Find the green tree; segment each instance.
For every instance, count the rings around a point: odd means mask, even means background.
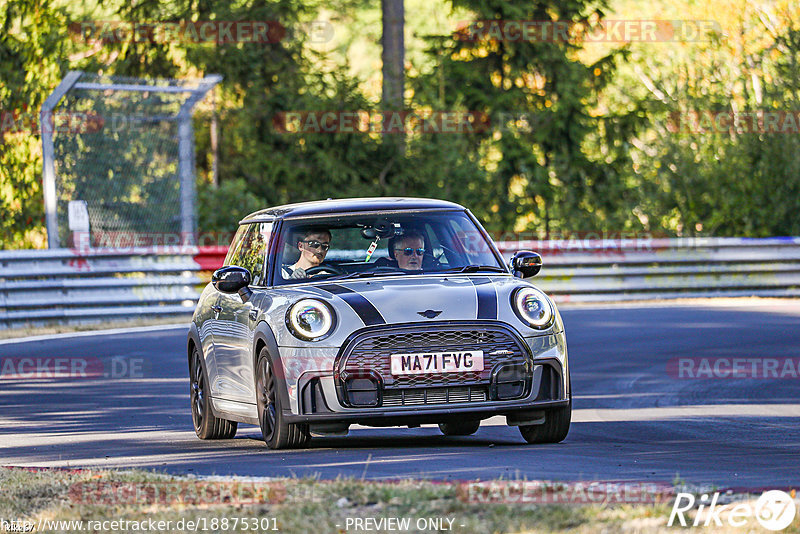
[[[629,187],[619,177],[629,162],[625,145],[637,118],[636,113],[613,116],[595,114],[599,96],[613,77],[616,65],[625,51],[615,51],[589,64],[580,61],[578,41],[538,40],[508,40],[492,37],[492,23],[502,28],[503,21],[556,21],[591,25],[602,18],[604,3],[587,1],[558,2],[545,0],[531,2],[452,0],[453,7],[469,9],[476,14],[471,26],[454,35],[432,40],[431,53],[439,59],[438,67],[415,80],[418,102],[439,109],[460,109],[483,113],[491,119],[493,128],[475,134],[464,155],[469,160],[479,162],[482,173],[466,184],[456,184],[450,189],[478,199],[474,206],[494,230],[529,230],[543,234],[562,229],[620,228],[630,221]]]
[[[617,92],[633,87],[629,92],[647,111],[650,127],[642,132],[632,153],[634,171],[641,185],[641,212],[646,215],[648,230],[679,235],[749,236],[800,235],[800,140],[792,120],[786,133],[761,131],[744,127],[722,131],[711,122],[711,118],[720,115],[745,117],[760,114],[773,115],[782,126],[797,113],[800,70],[800,32],[791,11],[776,6],[776,12],[742,2],[742,7],[723,17],[720,31],[707,40],[687,44],[671,54],[653,53],[654,45],[641,46],[631,55],[633,69],[617,80]]]
[[[0,3],[0,248],[44,246],[45,236],[43,229],[43,201],[41,183],[41,147],[38,131],[38,112],[51,88],[59,82],[71,45],[66,32],[69,19],[64,10],[42,0],[21,0]]]

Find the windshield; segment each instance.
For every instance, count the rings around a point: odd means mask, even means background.
[[[440,272],[506,272],[477,226],[463,211],[445,211],[447,212],[391,213],[360,215],[349,215],[298,221],[287,220],[282,226],[278,244],[274,281],[275,285],[312,281],[398,275],[415,275]]]

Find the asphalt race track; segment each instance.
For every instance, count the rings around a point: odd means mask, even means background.
[[[0,465],[134,467],[203,475],[354,477],[372,479],[410,477],[469,480],[501,477],[556,480],[616,480],[672,482],[677,477],[689,483],[737,487],[790,486],[800,483],[800,381],[796,376],[783,378],[679,379],[667,362],[676,357],[796,359],[800,356],[800,301],[727,304],[564,310],[575,396],[572,428],[565,443],[543,446],[526,446],[516,429],[505,426],[502,417],[486,421],[474,437],[444,438],[436,427],[375,429],[354,427],[348,437],[314,439],[309,450],[269,452],[255,426],[241,425],[236,439],[216,442],[199,441],[191,428],[184,329],[175,328],[148,332],[58,338],[20,343],[0,342],[0,358],[84,358],[108,372],[125,375],[124,365],[134,365],[142,378],[99,377],[95,378],[0,378]]]

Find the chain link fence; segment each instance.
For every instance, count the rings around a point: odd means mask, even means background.
[[[199,80],[152,80],[88,74],[72,70],[43,105],[41,118],[44,161],[45,202],[49,248],[84,246],[100,247],[120,234],[153,236],[180,235],[184,242],[192,243],[196,225],[195,198],[194,145],[191,110],[222,77],[213,75]],[[78,235],[83,243],[75,243]]]

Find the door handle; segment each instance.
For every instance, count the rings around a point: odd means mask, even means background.
[[[213,311],[215,315],[215,319],[218,319],[219,315],[222,310],[222,307],[218,305],[214,305],[212,306],[211,307],[212,312]]]

